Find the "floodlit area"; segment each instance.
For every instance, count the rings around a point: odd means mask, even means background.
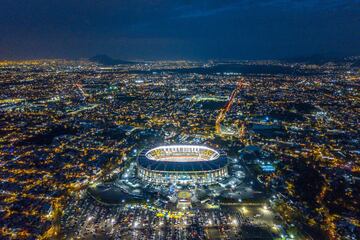
[[[275,220],[275,216],[266,199],[266,194],[259,195],[260,188],[253,184],[254,179],[243,166],[240,160],[228,159],[229,176],[211,184],[202,184],[195,181],[187,183],[164,181],[162,184],[147,182],[137,176],[138,166],[135,160],[122,173],[118,173],[113,182],[94,184],[92,188],[88,189],[86,194],[74,201],[66,208],[62,224],[64,229],[63,236],[67,237],[80,236],[84,238],[105,238],[109,236],[118,237],[122,239],[139,239],[143,238],[180,239],[192,238],[196,236],[203,239],[236,239],[247,236],[260,237],[280,237],[280,232],[272,227],[282,222]],[[252,199],[256,201],[261,198],[261,203],[252,203]],[[252,232],[259,232],[259,235],[249,234]],[[72,232],[73,227],[78,230]]]
[[[171,145],[167,146],[162,146],[154,148],[146,152],[145,155],[148,158],[152,160],[158,161],[181,162],[209,161],[214,160],[219,157],[220,154],[215,150],[204,146],[188,145]]]
[[[160,185],[168,184],[186,184],[190,185],[197,184],[209,184],[214,183],[228,176],[228,159],[225,153],[221,153],[211,148],[205,146],[191,145],[170,145],[166,146],[162,146],[147,150],[143,150],[139,155],[137,159],[137,176],[146,182],[151,183],[156,183]]]

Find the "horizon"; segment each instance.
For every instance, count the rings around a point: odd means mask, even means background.
[[[346,55],[329,55],[315,54],[303,56],[297,56],[286,58],[260,58],[250,59],[242,58],[244,59],[238,58],[239,59],[233,58],[219,58],[197,59],[188,59],[184,58],[172,59],[124,59],[120,58],[107,54],[94,54],[96,55],[73,58],[55,58],[57,57],[49,58],[21,58],[15,59],[7,58],[0,58],[0,61],[18,62],[19,61],[54,61],[58,60],[75,61],[90,61],[91,63],[91,58],[101,56],[105,56],[110,58],[113,60],[128,61],[132,62],[141,61],[145,62],[168,61],[179,61],[202,62],[206,62],[210,61],[221,62],[244,61],[269,61],[300,62],[307,60],[311,60],[315,58],[318,60],[322,60],[331,62],[333,60],[344,60],[350,58],[356,58],[360,56],[360,54],[350,55],[352,54]]]

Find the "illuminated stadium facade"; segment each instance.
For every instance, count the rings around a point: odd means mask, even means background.
[[[181,184],[199,183],[204,184],[210,184],[228,175],[228,164],[227,157],[223,152],[215,150],[205,146],[187,145],[170,145],[168,146],[162,146],[151,149],[144,150],[139,154],[137,164],[138,164],[137,173],[138,177],[146,181],[158,184],[174,183]]]

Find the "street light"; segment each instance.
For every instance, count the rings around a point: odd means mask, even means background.
[[[242,207],[243,214],[244,213],[246,213],[248,211],[246,207]]]
[[[265,205],[264,205],[262,209],[262,212],[265,214],[269,214],[270,212],[269,208]]]
[[[138,222],[136,220],[134,223],[134,228],[136,228],[138,226]]]
[[[234,219],[232,222],[233,225],[238,225],[238,223],[237,219]]]

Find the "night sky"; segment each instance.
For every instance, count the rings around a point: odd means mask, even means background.
[[[360,55],[360,0],[240,0],[198,1],[122,0],[0,0],[0,59],[59,58],[86,58],[98,54],[107,54],[113,57],[127,60],[184,59],[204,60],[209,59],[267,59],[300,57],[323,54],[328,55]]]

